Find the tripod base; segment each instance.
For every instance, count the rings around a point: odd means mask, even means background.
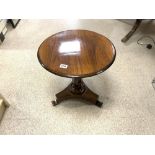
[[[55,106],[59,104],[61,102],[68,99],[82,99],[87,101],[91,103],[97,105],[95,106],[101,107],[103,103],[99,101],[98,102],[98,98],[99,96],[90,90],[85,84],[82,80],[81,78],[72,78],[72,80],[71,84],[68,85],[70,86],[68,86],[62,91],[57,94],[56,95],[56,100],[54,101],[52,101],[53,106]]]

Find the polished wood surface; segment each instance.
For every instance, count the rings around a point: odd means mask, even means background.
[[[111,41],[102,35],[91,31],[85,30],[69,30],[67,31],[63,31],[55,34],[43,41],[38,50],[38,57],[39,61],[43,67],[52,73],[53,73],[60,76],[69,77],[88,77],[102,72],[106,70],[113,62],[115,58],[116,54],[115,48]]]

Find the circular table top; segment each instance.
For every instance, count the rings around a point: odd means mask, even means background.
[[[86,30],[66,30],[68,31],[63,31],[55,34],[44,40],[40,46],[38,50],[38,59],[42,66],[50,72],[60,76],[73,78],[71,77],[89,77],[100,73],[104,71],[111,66],[114,61],[116,55],[116,51],[114,46],[111,41],[104,36],[95,32]]]

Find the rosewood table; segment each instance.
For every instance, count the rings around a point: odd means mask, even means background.
[[[51,102],[54,106],[58,104],[62,101],[67,99],[76,98],[86,100],[100,107],[102,106],[102,102],[98,101],[98,95],[89,89],[85,84],[82,79],[88,77],[96,75],[104,71],[110,67],[114,61],[116,55],[116,51],[114,46],[110,40],[104,36],[95,32],[86,30],[66,30],[68,31],[63,31],[55,34],[44,40],[40,46],[37,53],[38,59],[42,66],[47,70],[52,73],[63,77],[72,78],[72,81],[67,88],[60,92],[56,94],[56,100]]]

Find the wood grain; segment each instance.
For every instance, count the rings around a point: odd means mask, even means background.
[[[39,61],[43,67],[52,73],[53,73],[60,76],[73,78],[71,77],[81,77],[81,78],[93,76],[93,75],[98,74],[106,70],[114,61],[116,55],[116,51],[114,46],[111,41],[104,36],[95,32],[90,31],[86,30],[66,30],[68,31],[63,31],[55,34],[44,40],[40,46],[38,50],[38,57]]]

